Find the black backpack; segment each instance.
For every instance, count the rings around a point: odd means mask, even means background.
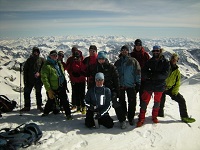
[[[3,112],[10,112],[17,106],[17,102],[13,100],[9,100],[9,98],[4,95],[0,95],[0,115],[2,111]]]
[[[4,128],[0,130],[0,150],[5,150],[9,149],[10,150],[16,150],[20,148],[24,148],[28,147],[34,143],[35,144],[39,141],[42,136],[42,132],[37,124],[33,123],[29,123],[27,124],[22,124],[14,129],[6,128]]]

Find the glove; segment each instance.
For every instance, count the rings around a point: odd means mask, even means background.
[[[96,109],[96,106],[91,105],[87,108],[92,111],[96,111],[97,107]]]
[[[72,75],[75,77],[80,77],[80,74],[76,72],[72,72]]]
[[[172,95],[171,98],[172,100],[176,100],[176,95]]]
[[[54,99],[55,98],[55,94],[54,91],[50,90],[46,93],[48,93],[48,97],[51,99]]]
[[[121,106],[119,102],[117,101],[113,101],[112,106],[113,108],[117,108]]]
[[[138,93],[140,89],[140,84],[136,83],[135,90],[136,93]]]
[[[101,117],[101,113],[100,115],[99,113],[95,115],[94,118],[95,119],[99,119]]]

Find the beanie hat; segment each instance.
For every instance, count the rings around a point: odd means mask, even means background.
[[[97,58],[100,59],[107,59],[107,52],[105,51],[101,51],[97,53],[99,54],[98,55]]]
[[[90,45],[89,50],[91,49],[97,51],[97,47],[94,45]]]
[[[156,45],[154,47],[153,45],[153,50],[160,50],[162,48],[160,46]]]
[[[96,72],[95,79],[96,80],[104,80],[104,74],[101,72],[97,73]]]
[[[121,47],[121,51],[123,51],[125,48],[128,52],[129,50],[129,49],[127,45],[125,45]]]
[[[57,51],[56,50],[52,50],[50,53],[50,55],[57,55]]]
[[[174,59],[178,61],[179,59],[179,58],[178,54],[174,53],[173,53],[171,57],[171,60]]]
[[[40,51],[38,47],[33,47],[32,51],[32,55],[34,52],[38,52],[40,55]]]
[[[134,43],[136,46],[142,46],[142,41],[140,39],[136,39]]]

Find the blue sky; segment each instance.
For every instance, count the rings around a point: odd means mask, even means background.
[[[200,38],[200,0],[142,0],[140,1],[132,0],[61,0],[0,0],[0,38],[12,37],[10,38],[22,37],[45,36],[76,35],[92,36],[95,35],[111,35],[132,37],[141,38],[166,37],[179,37]]]

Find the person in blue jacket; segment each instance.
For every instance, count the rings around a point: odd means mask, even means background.
[[[86,117],[85,121],[85,125],[89,128],[94,127],[95,125],[94,119],[98,120],[98,124],[101,125],[102,125],[108,128],[112,128],[114,124],[113,121],[108,112],[110,110],[111,106],[111,93],[110,89],[104,86],[104,74],[100,72],[95,75],[95,83],[97,84],[89,89],[88,90],[85,97],[85,102],[87,109]]]
[[[119,74],[120,86],[119,97],[119,101],[123,109],[123,111],[127,113],[127,117],[130,125],[134,125],[134,119],[136,108],[136,95],[139,90],[141,83],[141,68],[139,63],[136,59],[129,56],[129,49],[127,45],[125,45],[121,47],[121,49],[119,59],[116,61],[114,65],[116,66]],[[125,93],[127,93],[128,101],[128,112],[127,109],[127,105],[126,100]]]

